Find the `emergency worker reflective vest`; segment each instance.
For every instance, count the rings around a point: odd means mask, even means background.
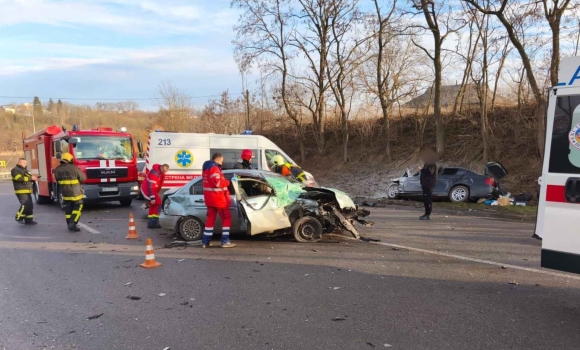
[[[229,207],[231,200],[228,188],[230,181],[225,178],[221,170],[221,166],[213,161],[206,161],[203,165],[203,171],[202,176],[204,199],[206,207],[225,208]]]
[[[78,201],[83,199],[83,194],[84,192],[81,183],[86,182],[86,176],[78,167],[71,163],[63,163],[54,170],[54,175],[61,193],[63,200],[72,201]]]
[[[282,166],[281,175],[286,176],[292,176],[297,180],[301,182],[306,182],[306,175],[304,171],[298,166],[294,165],[290,163],[286,163]]]
[[[11,174],[14,188],[15,194],[30,194],[33,182],[32,181],[32,176],[26,168],[17,165],[11,170]]]

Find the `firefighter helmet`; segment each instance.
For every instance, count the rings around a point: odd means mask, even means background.
[[[241,153],[241,159],[244,160],[249,161],[251,160],[253,156],[253,152],[252,151],[248,149],[244,149]]]
[[[283,157],[280,155],[275,155],[275,156],[271,158],[271,161],[272,165],[276,166],[280,166],[284,165],[285,161]]]
[[[63,153],[61,157],[61,160],[65,161],[69,163],[72,163],[73,159],[73,158],[72,154],[71,154],[67,152],[65,153]]]

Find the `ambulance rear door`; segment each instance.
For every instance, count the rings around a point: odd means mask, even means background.
[[[568,78],[569,86],[556,87],[549,92],[546,132],[546,141],[544,161],[541,182],[541,189],[536,230],[536,234],[542,238],[541,267],[576,273],[580,273],[580,227],[577,222],[580,217],[580,87],[574,87],[576,80]],[[576,64],[577,72],[580,72],[580,65]],[[580,84],[580,77],[576,83]]]

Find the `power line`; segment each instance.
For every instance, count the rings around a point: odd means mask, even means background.
[[[68,100],[74,100],[97,101],[132,101],[155,100],[161,100],[165,98],[160,97],[136,98],[89,98],[67,97],[55,97],[53,99]],[[34,99],[34,97],[37,97],[40,99],[48,99],[44,97],[33,96],[33,97],[11,96],[0,96],[0,98],[13,99]],[[221,97],[223,94],[215,94],[217,95],[193,96],[184,96],[192,99],[199,98]],[[228,93],[228,95],[243,95],[243,93]],[[49,97],[49,98],[53,98],[53,97]]]

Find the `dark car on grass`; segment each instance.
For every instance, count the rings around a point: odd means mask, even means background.
[[[484,174],[482,175],[461,167],[440,167],[438,171],[438,180],[433,193],[433,197],[439,199],[448,199],[453,202],[462,202],[475,201],[481,198],[488,198],[497,197],[502,193],[500,187],[500,180],[507,175],[507,170],[498,162],[491,162],[486,164]],[[404,198],[417,198],[422,196],[422,189],[420,183],[420,176],[419,172],[414,172],[412,176],[408,169],[403,176],[397,179],[393,179],[387,190],[387,194],[389,199]]]

